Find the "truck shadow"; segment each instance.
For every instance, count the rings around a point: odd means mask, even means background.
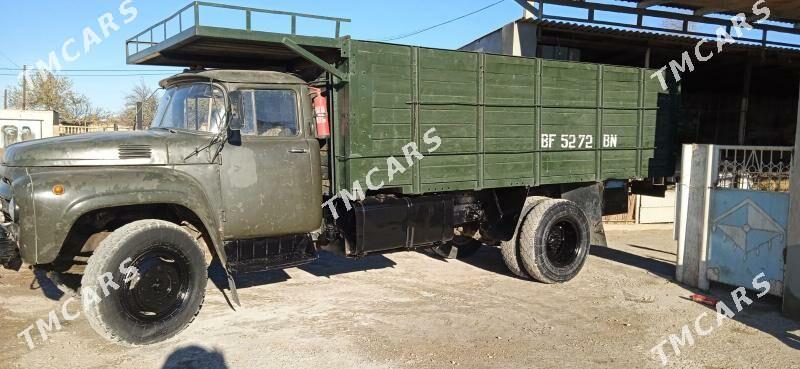
[[[225,358],[222,352],[216,350],[212,351],[206,349],[198,346],[187,346],[173,351],[168,357],[161,369],[184,369],[188,368],[195,369],[227,369],[228,365],[226,363]]]
[[[645,257],[606,247],[598,246],[593,246],[590,250],[590,255],[604,259],[635,267],[660,276],[666,278],[672,278],[675,274],[675,266],[671,263],[656,259]],[[490,272],[511,277],[518,278],[506,266],[499,247],[484,245],[476,254],[466,258],[457,260],[459,261]],[[426,251],[419,251],[422,253],[437,260],[448,261],[432,252]]]
[[[611,261],[630,266],[649,272],[668,279],[672,279],[675,275],[675,265],[671,263],[661,260],[638,255],[608,247],[594,246],[590,250],[590,255]]]
[[[330,278],[331,276],[363,271],[384,269],[394,267],[396,263],[382,255],[372,255],[359,259],[348,259],[325,251],[321,251],[317,260],[311,263],[302,265],[297,268],[315,276]],[[234,276],[237,289],[245,289],[251,287],[288,281],[291,277],[283,270],[270,270],[268,271],[240,274]],[[209,278],[221,292],[228,288],[228,282],[224,270],[216,258],[211,264],[208,270]]]
[[[250,287],[282,282],[289,280],[290,276],[282,270],[271,270],[267,271],[233,275],[237,289],[244,289]],[[208,276],[212,283],[217,287],[219,291],[227,295],[227,291],[229,287],[227,278],[224,269],[216,258],[212,262],[208,269]]]
[[[372,270],[377,270],[389,268],[393,268],[397,263],[380,254],[371,255],[358,259],[351,259],[336,255],[322,250],[319,255],[319,259],[312,263],[299,266],[298,268],[317,277],[323,277],[330,278],[331,276],[357,272],[362,272]]]
[[[675,265],[658,259],[654,259],[633,254],[607,247],[597,246],[593,246],[590,250],[590,255],[641,269],[665,278],[671,279],[675,274]],[[498,274],[507,276],[517,278],[506,266],[499,247],[484,245],[476,254],[458,261],[471,265],[477,268]],[[432,252],[426,251],[419,251],[422,253],[437,260],[448,261]]]
[[[56,281],[53,281],[47,274],[47,272],[41,269],[34,269],[34,278],[29,287],[32,290],[40,289],[45,297],[54,301],[58,301],[66,294],[58,286]]]
[[[484,245],[472,256],[459,260],[472,266],[489,272],[514,278],[520,278],[515,275],[506,267],[501,250],[498,246],[490,246]],[[426,253],[435,258],[448,261],[433,253]]]
[[[514,278],[519,278],[510,271],[505,265],[500,248],[496,246],[483,245],[475,254],[468,257],[456,260],[443,258],[430,250],[419,250],[420,253],[433,259],[445,262],[462,262],[472,266],[489,272]]]
[[[800,336],[794,333],[800,329],[800,322],[796,322],[781,315],[781,300],[773,296],[767,296],[757,299],[754,292],[748,292],[748,296],[753,300],[753,305],[745,306],[742,311],[735,314],[733,320],[744,325],[772,336],[792,349],[800,350]],[[675,265],[669,262],[647,257],[608,247],[592,247],[590,254],[600,258],[634,267],[658,276],[677,284],[674,280],[675,272]],[[686,303],[696,304],[688,298],[688,294],[693,293],[712,296],[723,302],[736,313],[735,303],[732,301],[731,292],[738,287],[724,285],[714,283],[710,291],[702,291],[688,286],[682,285],[687,291]],[[716,308],[709,306],[709,317],[704,318],[704,321],[714,321],[716,314]],[[732,329],[742,334],[751,334],[745,328],[734,326],[726,329]],[[697,316],[688,316],[686,322],[691,328]],[[628,245],[638,249],[643,249],[651,251],[660,251],[633,245]],[[664,332],[677,334],[678,332]]]
[[[800,351],[800,337],[795,332],[800,331],[800,322],[791,320],[781,314],[781,298],[769,295],[757,299],[756,292],[748,291],[747,296],[753,300],[753,304],[747,305],[743,304],[743,309],[737,313],[736,305],[730,293],[737,287],[713,283],[710,291],[701,291],[692,289],[693,292],[712,296],[720,300],[735,313],[733,320],[743,325],[770,335],[790,348]],[[745,335],[752,334],[745,328],[728,323],[728,327],[724,321],[721,326]],[[709,306],[709,316],[708,321],[714,321],[717,312],[715,308]]]

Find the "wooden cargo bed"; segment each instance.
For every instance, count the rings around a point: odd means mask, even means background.
[[[351,41],[348,61],[342,66],[349,69],[351,77],[343,109],[349,109],[348,121],[339,121],[337,131],[338,188],[351,188],[354,181],[364,183],[369,169],[386,167],[386,157],[395,156],[405,163],[402,147],[410,141],[425,149],[424,133],[434,128],[442,141],[441,147],[395,178],[388,186],[400,188],[403,193],[421,193],[493,188],[671,176],[673,171],[672,96],[661,89],[658,79],[650,79],[652,70],[485,54],[358,41]],[[373,182],[389,181],[387,170],[372,175]]]

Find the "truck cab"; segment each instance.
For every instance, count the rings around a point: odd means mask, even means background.
[[[0,195],[4,220],[0,243],[0,264],[17,269],[22,262],[43,269],[61,283],[77,277],[86,301],[101,297],[102,283],[112,283],[121,293],[96,301],[104,310],[86,308],[88,318],[99,331],[109,330],[102,317],[117,309],[133,317],[134,322],[116,326],[115,336],[126,342],[145,343],[163,339],[164,326],[196,313],[200,285],[205,286],[205,270],[211,254],[221,257],[228,273],[258,270],[313,261],[317,254],[310,237],[322,230],[322,186],[320,142],[315,136],[311,89],[305,81],[289,74],[271,71],[215,70],[189,70],[160,82],[164,89],[157,113],[148,130],[141,131],[79,135],[26,142],[7,148],[1,169]],[[137,250],[142,244],[134,238],[168,232],[172,246],[156,244]],[[136,270],[137,278],[104,279],[107,273],[128,268]],[[125,336],[123,332],[134,332],[136,324],[149,326],[152,334]],[[114,234],[132,237],[120,240]],[[100,250],[113,254],[103,257]],[[235,283],[229,273],[230,286]]]
[[[224,239],[243,239],[305,233],[320,229],[322,222],[322,194],[320,170],[320,145],[315,136],[309,88],[302,79],[283,73],[264,71],[213,70],[209,71],[185,72],[160,83],[165,90],[151,129],[188,132],[206,137],[209,142],[225,137],[236,128],[237,139],[211,151],[195,152],[196,147],[185,147],[184,151],[176,152],[176,159],[185,154],[188,161],[219,162],[220,214]]]

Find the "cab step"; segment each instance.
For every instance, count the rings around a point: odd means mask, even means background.
[[[244,274],[292,267],[312,262],[318,259],[318,254],[310,235],[295,235],[275,238],[264,238],[230,241],[225,243],[225,250],[228,260],[229,272],[237,274]]]

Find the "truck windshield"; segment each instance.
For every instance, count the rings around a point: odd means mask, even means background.
[[[178,129],[214,133],[218,133],[224,122],[226,108],[224,95],[221,89],[208,83],[194,83],[175,86],[167,89],[162,98],[153,122],[150,128]]]

